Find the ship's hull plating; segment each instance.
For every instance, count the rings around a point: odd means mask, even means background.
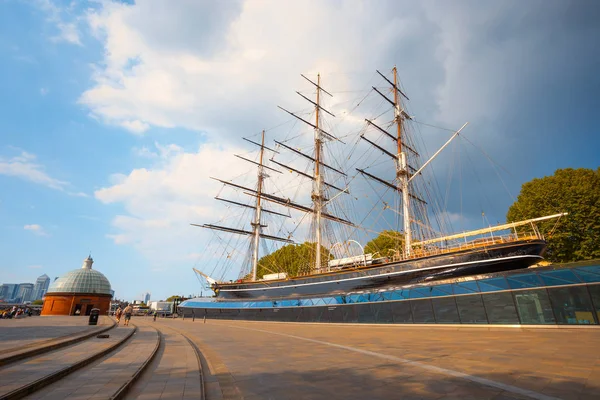
[[[433,256],[350,271],[342,271],[278,281],[226,284],[220,284],[218,288],[218,300],[235,300],[244,299],[255,300],[292,298],[343,294],[355,291],[380,289],[408,284],[472,275],[497,272],[528,267],[540,261],[546,248],[546,243],[542,240],[531,240],[505,244],[500,244],[478,249]]]

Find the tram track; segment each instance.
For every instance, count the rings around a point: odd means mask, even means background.
[[[111,324],[106,327],[100,329],[96,328],[89,329],[85,331],[58,337],[28,344],[12,351],[4,351],[0,353],[0,368],[15,362],[28,358],[39,355],[75,344],[90,338],[96,335],[105,333],[116,327],[116,323],[111,320]]]
[[[189,347],[193,350],[198,368],[199,400],[206,400],[206,389],[204,373],[203,357],[202,353],[191,337],[187,334],[178,329],[161,324],[151,325],[163,334],[163,339],[164,343],[161,354],[155,359],[153,368],[148,368],[146,376],[142,376],[138,381],[139,387],[131,390],[127,397],[131,399],[141,398],[150,393],[154,387],[153,384],[159,375],[161,375],[160,371],[172,362],[172,357],[175,357],[174,351],[178,344],[173,337],[169,338],[169,333],[179,335]],[[186,394],[186,398],[190,395]]]
[[[31,356],[25,359],[16,360],[0,367],[0,400],[13,400],[20,399],[64,378],[70,374],[90,364],[117,349],[133,336],[138,327],[134,327],[127,331],[115,331],[119,334],[107,339],[91,338],[87,341],[72,343],[63,348],[52,350],[43,354]],[[89,348],[94,348],[94,352],[89,356]]]

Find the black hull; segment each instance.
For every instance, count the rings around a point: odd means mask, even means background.
[[[546,242],[542,240],[530,240],[491,246],[474,250],[469,250],[399,262],[384,264],[358,270],[336,272],[278,281],[224,284],[218,285],[218,295],[219,301],[247,299],[256,300],[281,299],[345,294],[356,291],[381,289],[403,285],[481,274],[526,268],[540,261],[546,248]]]

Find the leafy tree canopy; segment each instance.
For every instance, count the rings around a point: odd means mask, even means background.
[[[178,295],[174,295],[169,297],[165,300],[168,302],[171,302],[177,299],[181,299],[182,297]]]
[[[259,260],[257,270],[257,276],[260,280],[266,274],[285,272],[290,276],[295,276],[305,274],[311,271],[315,262],[316,250],[316,243],[306,242],[301,244],[292,244],[286,245],[271,254],[263,257]],[[333,257],[325,247],[321,246],[321,264],[324,269],[327,265],[328,260]]]
[[[390,256],[399,250],[401,251],[404,245],[404,235],[398,231],[390,230],[384,230],[375,238],[367,243],[364,250],[366,254],[373,253],[378,253],[382,256]]]
[[[539,223],[538,226],[548,242],[548,250],[547,259],[558,262],[564,262],[600,258],[600,167],[596,171],[589,169],[569,169],[558,169],[554,175],[535,179],[524,184],[516,201],[509,209],[507,215],[508,222],[540,217],[561,212],[568,212],[569,216],[563,217],[559,221],[552,220]]]
[[[39,300],[35,300],[30,304],[35,305],[43,305],[43,300],[41,299],[37,299]]]

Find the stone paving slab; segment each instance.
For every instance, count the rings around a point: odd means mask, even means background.
[[[157,331],[150,327],[138,327],[138,330],[131,339],[116,351],[109,354],[90,365],[24,398],[38,400],[69,400],[108,399],[112,396],[125,384],[130,381],[139,368],[149,359],[156,347],[159,337]],[[118,328],[112,331],[127,332],[132,326]]]
[[[232,378],[235,390],[223,394],[224,399],[329,399],[333,398],[360,399],[396,398],[457,399],[586,399],[600,398],[600,330],[596,329],[491,329],[389,326],[371,326],[223,321],[162,320],[157,323],[175,327],[198,339],[219,358],[217,375],[222,385]],[[204,354],[210,360],[212,355]]]
[[[112,325],[112,320],[106,316],[100,316],[97,326],[92,326],[88,325],[88,317],[62,316],[34,316],[14,319],[0,319],[0,358],[35,346],[44,345],[57,340],[63,340],[71,336],[95,330],[100,330],[106,327],[106,325]]]
[[[142,318],[138,318],[135,323],[142,327],[155,326],[160,329],[163,337],[163,346],[152,363],[127,394],[127,399],[146,400],[172,399],[185,400],[198,399],[202,398],[200,375],[200,369],[195,351],[184,336],[169,327],[157,324]]]
[[[7,394],[21,387],[72,365],[78,362],[86,359],[110,347],[124,338],[134,327],[129,328],[110,330],[110,337],[106,339],[91,338],[80,343],[34,357],[0,368],[0,396]]]

